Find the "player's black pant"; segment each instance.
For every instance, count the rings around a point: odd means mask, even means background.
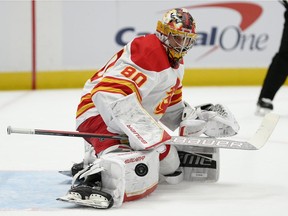
[[[280,88],[284,83],[288,75],[288,11],[286,8],[286,11],[284,15],[285,19],[285,21],[279,51],[275,54],[269,67],[260,93],[259,98],[267,98],[273,100],[275,95]]]

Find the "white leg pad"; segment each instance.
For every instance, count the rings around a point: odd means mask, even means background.
[[[84,141],[84,158],[83,160],[84,164],[84,168],[88,166],[88,165],[93,163],[95,161],[96,157],[94,148],[91,144],[86,141]]]
[[[120,207],[124,201],[129,201],[136,200],[144,197],[153,192],[156,188],[158,184],[159,178],[159,154],[156,150],[154,151],[137,151],[121,153],[109,153],[100,157],[100,158],[96,160],[90,170],[82,174],[81,178],[101,171],[102,183],[102,190],[112,195],[114,202],[113,207]]]
[[[217,148],[200,147],[184,146],[177,146],[179,157],[181,162],[180,167],[184,174],[184,180],[188,181],[205,182],[214,182],[218,181],[219,177],[219,149]]]
[[[173,173],[179,168],[180,162],[177,150],[175,146],[170,145],[170,146],[165,147],[167,148],[169,147],[168,153],[163,160],[160,161],[160,174],[165,175],[167,175]],[[164,153],[165,155],[165,152]]]

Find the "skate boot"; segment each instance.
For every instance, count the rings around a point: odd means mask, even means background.
[[[100,173],[96,173],[87,177],[83,182],[76,186],[71,188],[65,196],[58,198],[56,200],[73,203],[79,205],[91,207],[98,209],[107,209],[112,207],[114,203],[114,201],[111,195],[103,191],[101,191],[101,175]]]
[[[84,169],[84,163],[83,161],[79,163],[74,163],[70,170],[60,170],[59,173],[66,176],[73,177],[80,171]]]
[[[273,107],[272,100],[267,98],[260,98],[257,103],[257,109],[255,114],[260,116],[264,116],[265,115],[273,110]]]
[[[72,168],[71,169],[71,175],[73,176],[83,169],[84,169],[84,162],[82,161],[83,162],[73,164]]]

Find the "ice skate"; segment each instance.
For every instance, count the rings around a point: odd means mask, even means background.
[[[273,104],[271,99],[266,98],[262,98],[258,100],[257,105],[256,113],[255,114],[260,116],[264,116],[265,115],[273,110]]]
[[[73,165],[70,170],[60,170],[59,173],[64,175],[67,176],[72,177],[80,171],[84,169],[84,162],[82,161],[83,162],[73,164]]]
[[[91,207],[99,209],[107,209],[112,207],[114,203],[114,201],[111,195],[103,191],[101,191],[101,175],[102,174],[98,173],[87,177],[87,179],[82,183],[75,187],[72,187],[65,196],[57,198],[58,201],[62,201],[72,203],[79,205]]]

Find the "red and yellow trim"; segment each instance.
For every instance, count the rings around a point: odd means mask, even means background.
[[[135,83],[129,80],[112,77],[110,77],[106,76],[108,77],[104,77],[94,88],[91,93],[93,95],[92,96],[98,92],[103,91],[101,92],[105,92],[116,93],[121,94],[125,96],[135,93],[139,101],[142,101],[142,98],[138,89]]]
[[[174,93],[174,94],[171,99],[171,101],[169,105],[170,106],[174,105],[180,102],[181,100],[182,102],[182,85],[181,87],[177,89]]]
[[[77,118],[82,114],[88,110],[96,106],[94,104],[92,101],[91,94],[89,93],[81,97],[81,101],[79,105],[78,104],[77,115],[76,113]]]
[[[150,194],[157,188],[158,184],[159,183],[154,183],[151,187],[147,188],[145,192],[139,191],[140,192],[129,193],[125,192],[124,197],[123,203],[124,202],[131,201],[143,198]]]

